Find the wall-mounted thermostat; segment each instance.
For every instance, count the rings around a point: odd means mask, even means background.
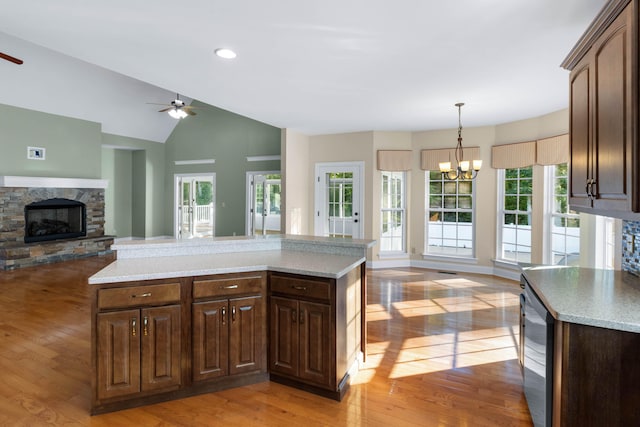
[[[46,152],[45,148],[37,147],[28,147],[28,154],[27,158],[29,159],[44,160],[45,158],[45,152]]]

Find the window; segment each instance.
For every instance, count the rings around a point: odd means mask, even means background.
[[[351,236],[350,224],[353,219],[353,173],[344,172],[338,173],[330,173],[328,187],[329,197],[329,236]]]
[[[500,216],[501,222],[501,241],[499,245],[500,251],[499,258],[509,261],[527,263],[531,263],[531,224],[533,168],[531,167],[499,170],[499,178],[502,184],[502,191],[499,191],[501,202]]]
[[[427,254],[466,257],[473,257],[474,215],[474,181],[470,180],[460,181],[451,181],[442,178],[442,174],[438,171],[427,171],[426,175],[427,201],[426,216]]]
[[[546,246],[550,252],[547,256],[547,262],[556,265],[579,265],[580,237],[580,228],[579,215],[574,212],[569,210],[567,186],[568,187],[567,163],[546,167],[547,171],[548,193],[551,197],[551,201],[547,219],[549,224],[549,244]]]
[[[406,252],[405,233],[405,172],[384,172],[383,170],[382,175],[381,226],[382,228],[380,236],[380,252]]]

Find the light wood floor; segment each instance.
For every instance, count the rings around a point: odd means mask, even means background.
[[[89,416],[90,396],[90,318],[87,277],[112,260],[107,256],[0,273],[0,426],[257,426],[261,425],[302,426],[532,426],[524,397],[516,350],[518,335],[518,283],[492,277],[446,274],[416,269],[379,270],[370,272],[368,307],[369,354],[365,366],[353,380],[351,389],[340,403],[273,383],[265,383],[93,417]]]

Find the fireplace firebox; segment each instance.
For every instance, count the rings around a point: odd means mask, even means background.
[[[24,210],[25,214],[25,233],[24,242],[27,243],[63,239],[67,239],[86,236],[86,207],[84,203],[73,200],[58,198],[51,199],[35,202],[25,206]]]

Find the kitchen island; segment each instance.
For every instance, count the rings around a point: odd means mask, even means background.
[[[524,269],[523,278],[553,318],[553,340],[546,350],[549,354],[550,376],[552,380],[552,426],[613,425],[640,425],[640,319],[640,278],[626,272],[572,267],[539,266]],[[542,369],[540,365],[528,367],[525,359],[525,369]],[[530,339],[529,332],[525,332],[526,339]],[[527,377],[525,373],[525,389],[527,386]]]
[[[276,381],[338,400],[348,391],[350,376],[356,371],[366,352],[366,252],[376,241],[283,235],[213,239],[133,241],[116,244],[117,260],[88,279],[92,289],[92,414],[100,413],[268,380]]]

